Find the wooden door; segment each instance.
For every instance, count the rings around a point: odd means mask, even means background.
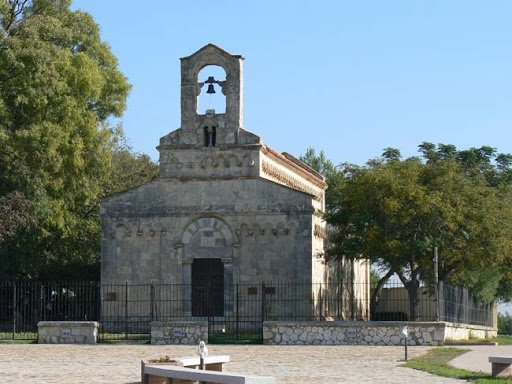
[[[215,258],[210,259],[208,258],[199,259],[193,259],[192,268],[192,316],[223,316],[224,312],[224,267],[221,259]]]

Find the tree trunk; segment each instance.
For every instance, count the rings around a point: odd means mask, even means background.
[[[402,272],[397,272],[397,276],[398,275],[402,283],[407,290],[409,299],[410,314],[409,319],[411,321],[417,321],[418,315],[418,307],[419,301],[418,297],[419,285],[418,275],[416,270],[411,271],[411,280],[406,279],[406,278]]]
[[[418,297],[419,286],[419,282],[417,279],[413,279],[409,281],[408,281],[406,285],[405,286],[408,292],[409,299],[410,313],[410,321],[417,321],[418,315],[418,306],[419,302]]]
[[[378,300],[379,302],[381,292],[384,285],[394,273],[394,269],[390,269],[378,282],[374,290],[373,290],[370,302],[370,310],[371,317],[372,319],[377,310]]]

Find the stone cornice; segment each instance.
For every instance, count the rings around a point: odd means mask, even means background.
[[[317,193],[317,191],[305,182],[303,178],[295,174],[296,177],[292,174],[283,171],[273,163],[263,159],[261,164],[262,168],[261,170],[263,174],[267,175],[271,180],[290,188],[298,191],[306,193],[314,197],[317,201],[321,201],[322,197],[322,193]]]
[[[284,155],[269,147],[263,144],[261,150],[263,154],[275,161],[281,165],[293,171],[317,187],[326,190],[327,186],[326,182],[315,174],[300,166],[294,161],[288,158]]]

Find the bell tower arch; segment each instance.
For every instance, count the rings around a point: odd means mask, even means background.
[[[200,178],[254,176],[258,175],[259,151],[263,143],[260,137],[243,128],[243,56],[233,55],[213,44],[208,44],[189,56],[181,58],[181,127],[160,138],[160,144],[157,148],[160,153],[160,177],[164,179],[177,178],[183,179]],[[213,109],[211,104],[204,105],[205,98],[208,102],[214,101],[214,107],[219,107],[217,111]]]
[[[199,115],[197,112],[197,98],[201,91],[202,87],[217,84],[226,98],[226,104],[225,113],[221,115],[225,125],[225,130],[237,130],[243,126],[243,57],[239,55],[233,55],[213,44],[208,44],[193,54],[189,56],[181,58],[181,128],[184,130],[193,130],[197,129],[197,125],[203,120],[205,115]],[[226,78],[223,82],[217,79],[208,79],[208,81],[214,81],[214,83],[209,82],[200,82],[198,78],[199,72],[205,67],[210,65],[219,66],[226,72]]]

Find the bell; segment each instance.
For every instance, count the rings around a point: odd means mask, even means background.
[[[208,87],[207,92],[205,93],[210,94],[215,94],[216,92],[213,84],[209,84]]]

